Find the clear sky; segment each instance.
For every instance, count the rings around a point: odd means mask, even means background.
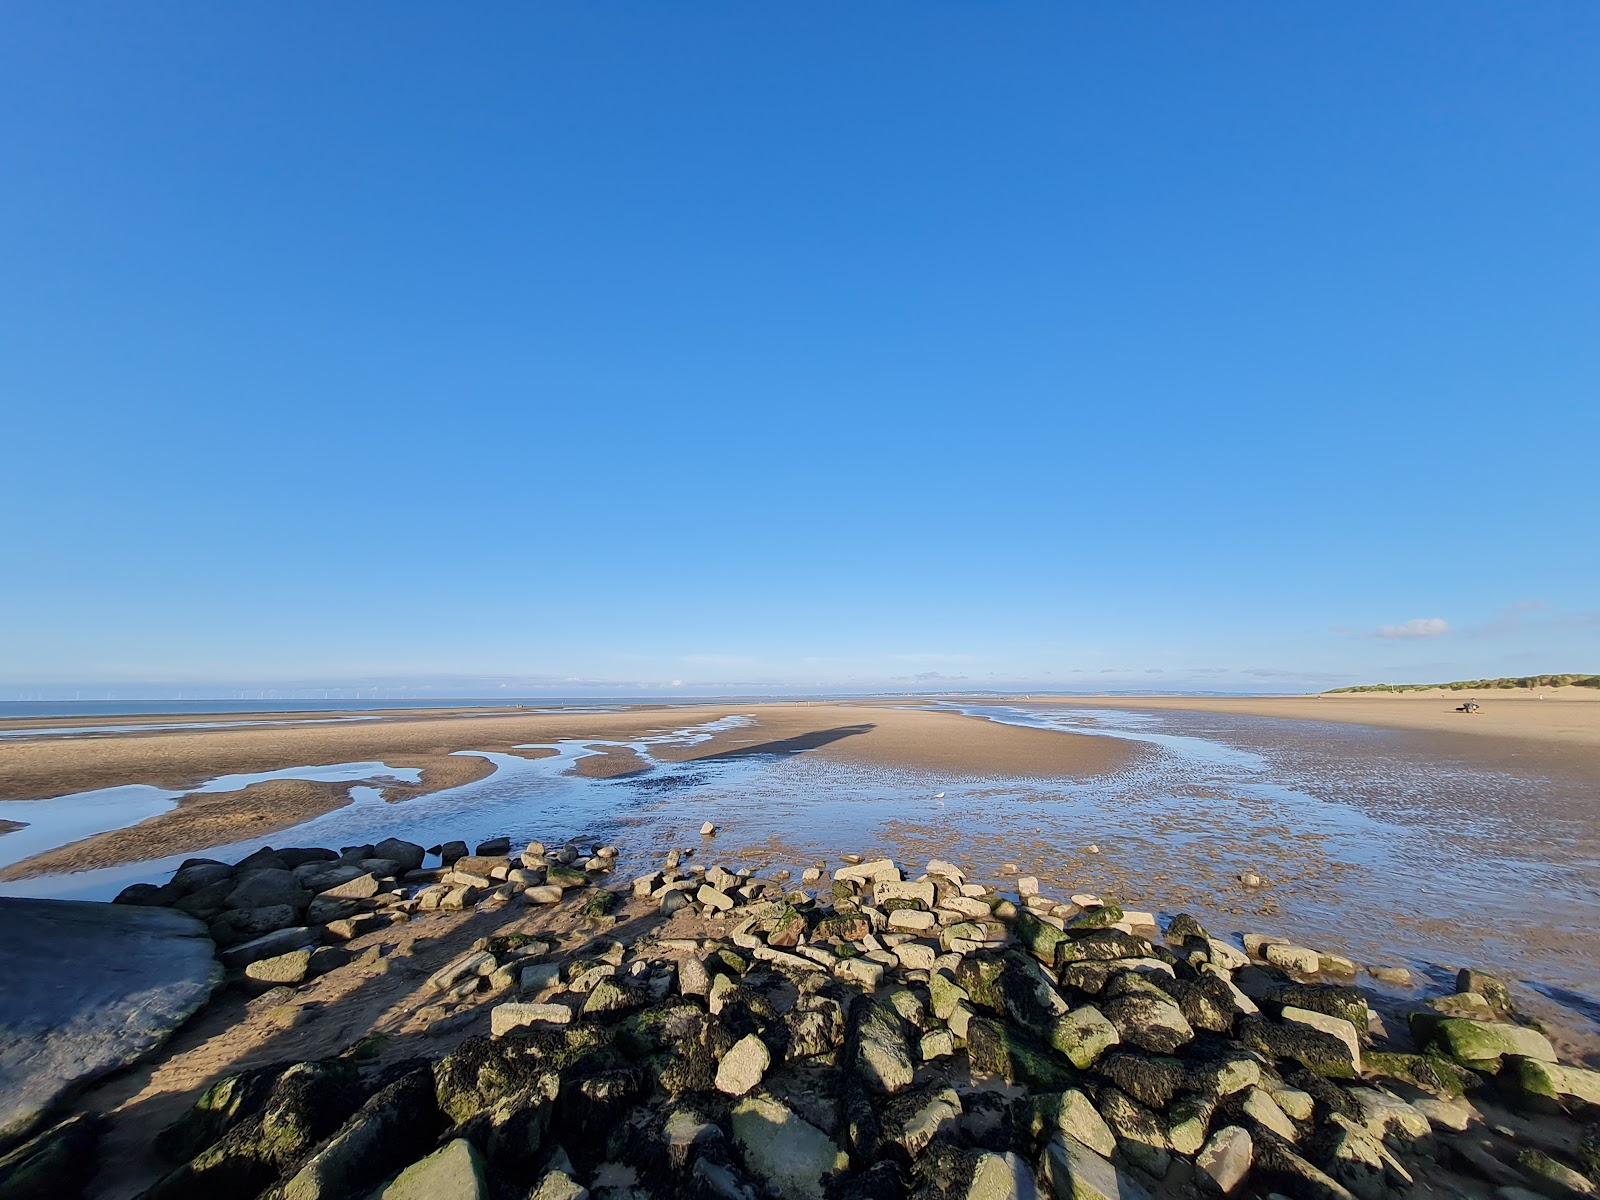
[[[1341,683],[1600,669],[1600,4],[1344,3],[1339,5],[561,3],[456,5],[385,3],[10,4],[0,45],[0,698],[60,688],[388,685],[427,694],[999,687],[1287,690]]]

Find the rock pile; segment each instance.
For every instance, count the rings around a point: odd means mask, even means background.
[[[1243,951],[1181,914],[1166,924],[1088,895],[1052,900],[1031,877],[1009,897],[937,859],[911,879],[890,859],[851,860],[825,881],[820,865],[804,872],[802,889],[718,867],[685,869],[680,852],[621,891],[599,888],[617,854],[535,845],[513,860],[503,847],[442,846],[442,868],[424,873],[402,843],[313,858],[282,850],[234,865],[188,864],[165,889],[125,893],[124,902],[160,901],[206,914],[244,971],[284,956],[249,949],[291,930],[383,919],[483,902],[577,905],[598,935],[564,957],[537,936],[487,937],[419,983],[442,1001],[489,1007],[490,1029],[443,1054],[367,1069],[358,1054],[259,1069],[218,1080],[158,1144],[174,1169],[145,1194],[151,1200],[364,1198],[445,1200],[712,1197],[724,1200],[856,1198],[1137,1200],[1152,1191],[1189,1196],[1268,1196],[1372,1200],[1426,1186],[1466,1195],[1589,1197],[1600,1174],[1600,1073],[1560,1063],[1542,1032],[1518,1018],[1503,983],[1475,972],[1393,1032],[1371,1009],[1350,961],[1273,938],[1247,938]],[[94,1135],[79,1117],[13,1153],[4,1169],[25,1171]],[[649,914],[657,927],[626,942],[609,934],[625,913]],[[262,931],[256,913],[289,908],[298,923]]]

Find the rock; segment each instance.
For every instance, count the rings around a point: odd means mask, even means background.
[[[427,1068],[420,1068],[381,1089],[363,1104],[344,1126],[285,1183],[281,1190],[281,1200],[336,1200],[362,1194],[409,1160],[419,1145],[429,1145],[445,1123],[436,1103],[432,1075]]]
[[[1050,1045],[1063,1054],[1078,1068],[1087,1069],[1108,1048],[1119,1043],[1120,1037],[1116,1027],[1093,1005],[1085,1005],[1056,1019],[1049,1028],[1048,1039]]]
[[[703,823],[700,829],[701,836],[709,837],[714,835],[717,831],[717,826],[712,822],[708,820]]]
[[[485,950],[474,950],[457,957],[429,977],[428,983],[433,989],[441,991],[449,990],[466,979],[491,975],[498,965],[495,955]]]
[[[587,1200],[590,1194],[588,1190],[579,1184],[565,1171],[557,1169],[548,1171],[538,1182],[528,1196],[528,1200]]]
[[[1578,1172],[1568,1167],[1536,1148],[1528,1147],[1519,1151],[1516,1157],[1517,1166],[1528,1176],[1535,1190],[1554,1200],[1575,1200],[1596,1195],[1597,1190],[1595,1184]]]
[[[1577,1099],[1591,1105],[1600,1105],[1600,1071],[1568,1066],[1531,1057],[1511,1057],[1506,1064],[1509,1076],[1519,1093],[1519,1099],[1539,1111],[1550,1112],[1555,1110],[1557,1101],[1563,1098]]]
[[[565,1004],[545,1003],[507,1002],[495,1006],[491,1011],[491,1036],[501,1037],[515,1029],[537,1024],[569,1025],[573,1018],[573,1009]]]
[[[881,858],[852,864],[835,871],[833,877],[837,881],[876,885],[879,881],[898,881],[902,878],[900,871],[890,859]]]
[[[218,956],[225,967],[234,968],[244,967],[260,959],[274,957],[302,947],[314,945],[317,939],[312,931],[305,927],[292,927],[272,932],[250,941],[235,945],[221,951]]]
[[[1068,1135],[1058,1134],[1050,1142],[1045,1151],[1042,1166],[1044,1180],[1057,1200],[1150,1200],[1149,1194],[1144,1187],[1087,1146]]]
[[[459,859],[467,856],[468,852],[467,844],[463,841],[455,840],[443,844],[434,851],[439,854],[442,865],[449,866]]]
[[[542,885],[526,888],[523,893],[524,897],[529,903],[541,905],[555,905],[561,902],[563,895],[563,890],[560,886],[552,885]]]
[[[733,1107],[730,1116],[733,1138],[751,1169],[775,1186],[782,1200],[823,1200],[825,1177],[848,1166],[848,1156],[821,1130],[803,1120],[783,1104],[769,1097],[759,1095],[745,1098]]]
[[[475,856],[484,857],[497,857],[509,854],[511,844],[509,837],[501,836],[485,840],[477,844],[474,852]]]
[[[134,1063],[153,1050],[207,1001],[224,976],[203,923],[171,909],[72,901],[0,898],[0,1030],[0,1150],[18,1142],[36,1127],[53,1105],[96,1078]]]
[[[255,983],[293,985],[303,982],[309,974],[312,951],[306,947],[288,953],[258,960],[246,966],[244,973],[246,978]]]
[[[1296,1061],[1318,1075],[1330,1078],[1355,1078],[1356,1073],[1348,1044],[1340,1038],[1299,1023],[1278,1024],[1260,1016],[1246,1016],[1238,1021],[1237,1036],[1239,1041],[1271,1059]]]
[[[1111,1157],[1116,1151],[1116,1138],[1094,1105],[1081,1090],[1070,1089],[1059,1094],[1047,1094],[1037,1097],[1038,1120],[1034,1133],[1050,1135],[1052,1130],[1067,1135],[1104,1157]]]
[[[456,1138],[439,1150],[406,1168],[390,1183],[375,1193],[373,1200],[486,1200],[488,1195],[483,1161],[477,1149],[464,1138]]]
[[[876,989],[882,981],[884,970],[884,964],[863,958],[853,958],[840,961],[834,970],[839,977],[851,980],[870,991]]]
[[[340,1060],[294,1064],[279,1074],[259,1112],[234,1125],[218,1140],[151,1187],[144,1195],[150,1200],[200,1200],[206,1198],[256,1195],[292,1167],[344,1122],[362,1098],[355,1062]]]
[[[191,894],[219,882],[231,880],[233,876],[233,868],[225,863],[210,861],[196,861],[182,867],[174,874],[171,883],[185,894]]]
[[[1365,968],[1368,975],[1380,982],[1392,986],[1407,988],[1412,986],[1413,981],[1411,972],[1405,967],[1392,965],[1372,965]]]
[[[566,890],[588,886],[589,880],[587,874],[581,870],[563,864],[553,864],[546,870],[546,886],[552,886]]]
[[[317,896],[318,901],[335,900],[358,900],[371,898],[381,890],[381,884],[377,876],[369,871],[331,887],[321,890]]]
[[[870,1087],[878,1091],[893,1094],[910,1085],[915,1073],[911,1058],[909,1030],[903,1018],[888,1003],[878,1002],[868,1006],[858,1029],[855,1067]]]
[[[1025,1032],[1006,1023],[973,1016],[967,1021],[965,1035],[969,1060],[972,1071],[1002,1079],[1008,1084],[1023,1083],[1042,1090],[1059,1089],[1071,1081],[1071,1072],[1056,1056]]]
[[[363,913],[344,918],[328,921],[323,930],[329,936],[342,941],[347,941],[371,932],[388,924],[388,919],[385,915],[377,913]]]
[[[0,1158],[0,1200],[34,1200],[41,1197],[64,1198],[80,1196],[99,1166],[95,1148],[104,1130],[105,1119],[96,1114],[81,1114],[48,1129]]]
[[[1170,1054],[1194,1038],[1194,1032],[1177,1005],[1163,995],[1159,997],[1145,992],[1129,992],[1101,1005],[1101,1012],[1116,1030],[1121,1041],[1161,1054]]]
[[[209,923],[209,930],[214,941],[220,946],[231,946],[258,938],[268,933],[301,925],[299,911],[293,906],[284,904],[251,909],[227,910]]]
[[[1299,1136],[1298,1129],[1266,1090],[1258,1086],[1247,1091],[1241,1110],[1264,1128],[1290,1142],[1296,1141]]]
[[[1361,1070],[1361,1051],[1356,1029],[1349,1021],[1322,1013],[1290,1006],[1283,1009],[1281,1014],[1284,1021],[1298,1023],[1337,1038],[1348,1047],[1353,1068],[1358,1075]]]
[[[1316,951],[1303,947],[1287,944],[1268,944],[1264,946],[1262,955],[1266,961],[1294,975],[1314,975],[1318,973],[1320,964],[1319,956]]]
[[[291,871],[285,869],[263,868],[238,876],[236,885],[223,900],[226,908],[242,910],[284,905],[297,909],[304,908],[310,900],[310,895],[296,880]]]
[[[729,911],[736,905],[732,896],[708,884],[702,884],[695,896],[699,903],[712,912]]]
[[[1031,1169],[1025,1159],[1013,1151],[1008,1151],[1004,1153],[981,1152],[974,1161],[972,1175],[964,1193],[965,1200],[1036,1200],[1039,1192]]]
[[[1470,1067],[1478,1064],[1498,1062],[1505,1055],[1518,1055],[1546,1062],[1556,1062],[1556,1056],[1548,1039],[1536,1030],[1522,1026],[1454,1018],[1439,1020],[1430,1040],[1439,1046],[1458,1063]]]
[[[1253,1146],[1249,1132],[1240,1126],[1230,1125],[1214,1133],[1196,1158],[1197,1177],[1203,1185],[1224,1195],[1232,1194],[1243,1182],[1249,1172],[1253,1159]]]

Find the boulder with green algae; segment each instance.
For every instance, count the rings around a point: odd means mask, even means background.
[[[546,1072],[561,1072],[580,1059],[608,1047],[612,1038],[610,1028],[586,1022],[560,1029],[519,1029],[501,1040],[479,1035],[465,1039],[448,1055],[433,1064],[433,1080],[437,1107],[454,1123],[460,1123],[506,1099],[535,1086]]]
[[[854,1052],[852,1056],[854,1068],[870,1088],[878,1092],[893,1094],[912,1084],[915,1072],[911,1054],[911,1028],[895,1009],[884,1001],[865,1005],[855,1036]]]
[[[1421,1044],[1434,1046],[1458,1063],[1472,1069],[1493,1068],[1506,1055],[1523,1056],[1549,1062],[1557,1060],[1553,1048],[1545,1036],[1532,1028],[1506,1023],[1454,1018],[1435,1019],[1429,1014],[1414,1014],[1411,1022],[1413,1037]]]
[[[1108,928],[1124,920],[1124,912],[1121,907],[1115,904],[1108,904],[1097,908],[1089,909],[1079,914],[1067,923],[1066,932],[1074,935],[1078,933]]]
[[[486,1200],[488,1192],[483,1159],[476,1148],[466,1139],[456,1138],[437,1151],[406,1168],[395,1179],[375,1193],[373,1200]]]
[[[734,1140],[749,1167],[773,1185],[782,1200],[822,1200],[825,1178],[848,1167],[848,1156],[826,1133],[800,1118],[796,1113],[770,1096],[760,1095],[744,1098],[730,1110],[730,1123]]]
[[[337,1059],[297,1064],[288,1068],[276,1081],[260,1112],[229,1129],[220,1139],[152,1186],[145,1194],[145,1200],[227,1200],[259,1193],[344,1122],[362,1101],[364,1094],[354,1062]]]
[[[581,917],[596,919],[609,915],[619,904],[621,900],[619,893],[606,889],[594,889],[585,898],[579,910]]]
[[[1224,980],[1212,975],[1203,975],[1194,980],[1179,980],[1159,972],[1152,972],[1150,978],[1176,1002],[1183,1015],[1194,1029],[1223,1034],[1231,1033],[1234,1023],[1240,1012],[1231,988]]]
[[[1273,987],[1260,999],[1263,1006],[1274,1015],[1289,1007],[1316,1012],[1346,1021],[1354,1027],[1363,1045],[1369,1042],[1370,1011],[1364,994],[1357,988],[1340,985],[1315,985],[1290,983]]]
[[[1063,1060],[1022,1030],[1003,1022],[975,1016],[968,1022],[967,1051],[972,1070],[1002,1079],[1011,1084],[1021,1083],[1033,1088],[1048,1090],[1062,1089],[1075,1081],[1075,1073]]]
[[[1415,1054],[1369,1051],[1363,1054],[1363,1071],[1364,1075],[1395,1079],[1439,1096],[1456,1099],[1482,1084],[1482,1077],[1435,1053]]]
[[[1173,1150],[1183,1155],[1192,1156],[1200,1152],[1206,1141],[1212,1119],[1218,1108],[1218,1101],[1214,1096],[1190,1094],[1178,1098],[1172,1105],[1168,1115],[1168,1138]]]
[[[1280,1024],[1260,1016],[1246,1016],[1238,1022],[1238,1040],[1272,1060],[1297,1062],[1317,1075],[1332,1078],[1357,1078],[1358,1072],[1350,1048],[1342,1039],[1301,1024]]]
[[[1116,1087],[1101,1088],[1098,1098],[1098,1109],[1118,1140],[1120,1150],[1127,1160],[1153,1178],[1160,1179],[1164,1177],[1171,1162],[1170,1144],[1165,1123],[1160,1116]]]
[[[1154,1109],[1165,1109],[1178,1094],[1186,1088],[1188,1073],[1186,1064],[1174,1057],[1147,1055],[1118,1051],[1106,1055],[1095,1065],[1094,1072],[1143,1104]]]
[[[286,1064],[278,1063],[224,1077],[208,1087],[190,1110],[156,1136],[153,1144],[158,1155],[172,1163],[185,1162],[218,1140],[236,1125],[260,1111],[265,1104],[278,1078],[286,1070]]]
[[[1083,936],[1066,938],[1057,944],[1055,964],[1058,968],[1079,962],[1150,958],[1156,949],[1148,939],[1116,929],[1105,928],[1088,931]]]
[[[1048,1028],[1047,1042],[1080,1069],[1087,1069],[1108,1048],[1119,1043],[1120,1037],[1115,1026],[1094,1005],[1084,1005],[1055,1019]]]
[[[973,1004],[996,1013],[1003,1013],[1006,1007],[1000,979],[1005,966],[999,956],[987,953],[965,956],[955,970],[954,980]]]
[[[1018,940],[1026,950],[1045,963],[1054,964],[1056,960],[1056,946],[1066,939],[1066,934],[1040,918],[1030,910],[1025,908],[1018,911],[1013,930]]]
[[[1457,973],[1456,988],[1458,994],[1480,996],[1498,1015],[1509,1015],[1515,1011],[1509,988],[1502,979],[1490,974],[1469,968],[1463,968]]]
[[[1159,1054],[1170,1054],[1193,1039],[1194,1032],[1175,1003],[1158,989],[1154,994],[1140,990],[1128,990],[1108,1000],[1102,999],[1100,1009],[1117,1031],[1121,1041]]]
[[[1051,1194],[1059,1200],[1149,1200],[1149,1194],[1144,1187],[1103,1156],[1071,1136],[1063,1134],[1052,1139],[1045,1150],[1042,1162],[1042,1176]]]
[[[542,1150],[560,1085],[559,1076],[552,1072],[539,1076],[533,1084],[498,1101],[455,1126],[458,1136],[465,1137],[500,1169],[519,1171],[531,1166]]]
[[[1524,1056],[1510,1056],[1505,1059],[1502,1078],[1525,1106],[1546,1112],[1554,1111],[1562,1100],[1569,1099],[1600,1106],[1600,1072]]]
[[[1115,1136],[1085,1093],[1077,1088],[1060,1092],[1035,1093],[1029,1097],[1027,1112],[1029,1133],[1036,1138],[1048,1138],[1060,1133],[1073,1137],[1100,1154],[1109,1157],[1117,1150]]]
[[[95,1150],[106,1123],[99,1114],[80,1114],[50,1128],[0,1157],[0,1200],[37,1200],[44,1197],[63,1198],[79,1195],[94,1175],[99,1165]]]
[[[364,1193],[408,1162],[419,1146],[430,1145],[447,1124],[435,1103],[433,1078],[425,1066],[406,1074],[370,1097],[330,1140],[315,1153],[283,1185],[273,1200],[337,1200]]]
[[[929,975],[928,984],[931,1010],[937,1019],[947,1021],[959,1001],[970,1001],[970,995],[953,977],[942,971],[935,971]]]
[[[546,870],[546,885],[566,890],[587,887],[590,877],[582,870],[567,865],[553,864]]]
[[[1528,1176],[1535,1190],[1555,1200],[1575,1200],[1595,1196],[1600,1189],[1588,1178],[1536,1148],[1530,1147],[1518,1151],[1515,1164]]]

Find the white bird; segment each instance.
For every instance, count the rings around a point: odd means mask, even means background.
[[[946,793],[942,791],[935,794],[934,799],[943,799]]]

